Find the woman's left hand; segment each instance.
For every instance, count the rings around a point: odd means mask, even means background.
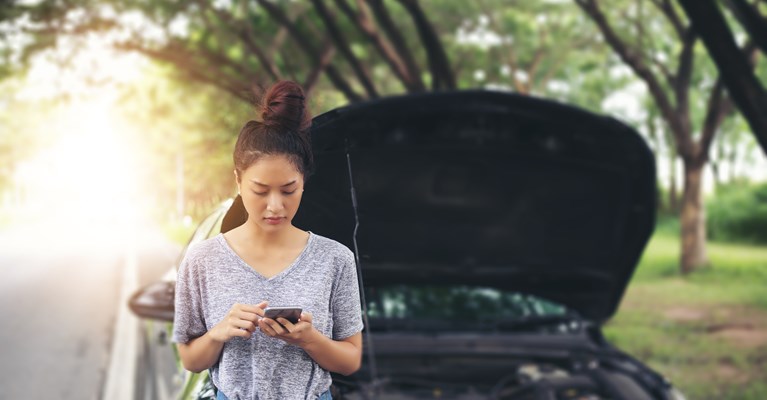
[[[311,341],[314,335],[318,332],[313,328],[312,321],[312,314],[305,311],[301,313],[299,321],[294,324],[284,318],[279,317],[275,320],[270,318],[261,318],[258,322],[258,326],[262,332],[269,336],[280,339],[288,343],[302,347],[307,343]]]

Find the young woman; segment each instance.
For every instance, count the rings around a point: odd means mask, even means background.
[[[361,362],[363,326],[354,254],[349,248],[336,241],[293,226],[291,222],[299,207],[305,182],[314,168],[309,135],[311,120],[302,88],[294,82],[280,81],[268,90],[262,102],[262,122],[250,121],[241,129],[234,151],[235,180],[248,216],[247,222],[232,230],[202,242],[188,251],[179,270],[176,288],[173,341],[177,343],[180,357],[185,368],[194,372],[210,369],[212,381],[218,389],[218,399],[330,399],[331,371],[348,375],[359,369]],[[263,317],[266,306],[297,306],[303,309],[297,324],[282,318],[273,319]]]

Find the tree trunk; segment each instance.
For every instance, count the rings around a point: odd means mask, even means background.
[[[687,274],[707,265],[708,261],[706,251],[705,211],[702,202],[702,183],[704,162],[691,162],[685,161],[685,170],[684,193],[682,198],[681,219],[681,266],[683,274]]]
[[[679,199],[677,185],[677,175],[676,156],[675,152],[671,152],[669,159],[670,165],[670,174],[669,197],[669,210],[673,213],[678,213],[680,209],[679,206]]]

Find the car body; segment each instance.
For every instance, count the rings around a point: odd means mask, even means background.
[[[294,221],[295,226],[340,241],[355,252],[364,287],[365,322],[363,367],[349,377],[334,375],[334,399],[679,399],[684,398],[665,378],[606,341],[600,328],[614,314],[655,226],[655,159],[640,134],[617,120],[553,101],[501,92],[476,90],[397,96],[339,108],[315,117],[311,134],[318,172],[308,178],[302,202]],[[131,308],[141,317],[172,321],[172,272],[167,281],[138,292],[131,301]],[[239,197],[223,204],[201,223],[189,245],[242,224],[247,217]],[[182,398],[207,398],[215,394],[207,375],[185,373]]]

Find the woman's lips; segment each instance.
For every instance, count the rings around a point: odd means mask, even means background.
[[[279,218],[265,218],[268,224],[278,224],[284,219],[281,217],[277,217]]]

